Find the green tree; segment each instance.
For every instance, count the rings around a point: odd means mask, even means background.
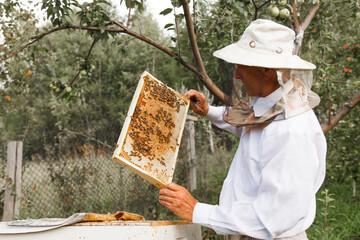
[[[355,23],[359,17],[357,13],[360,8],[355,0],[337,1],[301,0],[266,0],[252,1],[248,0],[236,1],[220,1],[210,4],[206,1],[193,1],[193,15],[190,14],[190,7],[188,1],[172,0],[173,8],[162,10],[163,15],[173,13],[176,21],[165,26],[168,30],[173,30],[175,34],[172,38],[173,43],[162,44],[156,41],[151,40],[150,36],[132,31],[136,25],[132,23],[131,11],[144,9],[144,1],[125,1],[129,11],[128,17],[117,21],[112,19],[120,18],[109,14],[110,6],[107,0],[96,0],[79,4],[76,0],[70,1],[49,1],[43,0],[42,7],[46,12],[54,27],[50,30],[33,37],[31,41],[21,47],[14,46],[11,51],[4,54],[3,60],[13,55],[50,34],[67,29],[79,29],[87,32],[93,38],[91,46],[101,39],[106,39],[117,34],[126,34],[143,41],[166,53],[188,69],[196,74],[199,80],[203,82],[217,98],[223,101],[228,97],[216,86],[221,86],[217,80],[213,83],[211,79],[222,79],[217,76],[231,75],[231,68],[224,66],[217,73],[213,66],[219,64],[210,55],[213,49],[221,47],[229,43],[234,42],[251,20],[258,18],[270,18],[283,24],[294,28],[297,34],[297,39],[296,53],[299,54],[303,44],[303,32],[306,40],[304,55],[311,57],[315,56],[316,50],[306,51],[307,45],[316,46],[307,37],[312,33],[306,29],[332,29],[334,25],[340,29],[347,29],[355,36],[356,31],[347,25],[342,28],[342,23],[333,25],[331,21],[324,20],[340,6],[347,5],[352,10],[351,15],[339,11],[339,17],[345,17]],[[325,133],[332,128],[337,122],[359,102],[359,94],[355,91],[350,94],[346,100],[352,99],[350,108],[345,106],[334,118],[329,120],[324,128]],[[19,2],[7,0],[2,5],[5,10],[3,16],[10,12],[5,9],[18,8],[22,9]],[[87,70],[89,66],[86,58],[81,70],[79,69],[70,85],[75,81],[82,70]],[[188,35],[188,44],[180,44],[182,35]],[[77,21],[70,17],[73,7],[77,16]],[[182,33],[182,26],[183,22],[187,32]],[[319,49],[326,45],[321,41],[317,41],[318,45],[323,45]],[[182,6],[184,14],[177,14]],[[323,34],[323,37],[328,38],[330,34]],[[339,105],[337,110],[345,105]],[[89,56],[93,47],[90,47]],[[320,59],[319,54],[315,57]]]
[[[26,150],[29,154],[36,153],[44,153],[49,150],[61,149],[65,150],[74,145],[80,145],[90,138],[111,149],[117,139],[117,133],[103,134],[114,126],[121,127],[136,87],[138,76],[145,70],[156,73],[158,78],[168,85],[176,88],[187,82],[192,86],[192,75],[178,67],[174,61],[168,61],[167,56],[137,39],[126,36],[114,36],[111,41],[104,39],[91,42],[92,37],[84,33],[79,35],[70,29],[66,32],[58,32],[50,35],[42,41],[41,47],[37,45],[24,52],[22,58],[17,57],[6,60],[6,80],[3,92],[12,97],[10,101],[4,96],[3,115],[4,128],[2,137],[3,141],[11,139],[18,139],[25,140]],[[148,25],[142,32],[161,42],[166,41],[151,16],[135,13],[133,25],[143,26]],[[88,46],[93,45],[90,57]]]

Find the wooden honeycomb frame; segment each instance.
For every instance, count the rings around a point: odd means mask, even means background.
[[[113,160],[119,163],[137,174],[147,181],[160,188],[164,187],[172,181],[173,176],[181,139],[186,120],[186,117],[189,106],[189,101],[145,71],[141,76],[121,132],[113,155]]]

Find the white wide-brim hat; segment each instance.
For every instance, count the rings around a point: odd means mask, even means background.
[[[295,36],[295,32],[286,26],[276,23],[270,20],[259,19],[252,22],[245,30],[239,41],[214,52],[213,55],[230,63],[250,66],[254,66],[277,69],[296,69],[307,70],[316,69],[315,65],[302,59],[298,56],[293,54]]]

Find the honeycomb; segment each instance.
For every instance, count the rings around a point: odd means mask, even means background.
[[[129,114],[130,121],[126,130],[126,134],[123,141],[116,147],[121,149],[115,158],[122,160],[129,169],[136,168],[138,174],[139,172],[147,174],[144,178],[159,187],[163,186],[171,182],[183,129],[188,108],[188,100],[184,99],[181,95],[164,84],[154,78],[149,74],[143,74],[141,89],[133,112]]]

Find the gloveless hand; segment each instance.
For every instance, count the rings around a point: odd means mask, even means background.
[[[190,100],[190,106],[195,113],[199,115],[205,116],[207,113],[209,109],[209,106],[206,100],[206,97],[201,93],[191,89],[187,92],[184,95],[185,98]]]
[[[191,196],[187,189],[178,185],[174,183],[169,183],[165,188],[160,190],[159,195],[159,202],[163,205],[168,208],[175,214],[181,218],[190,222],[192,222],[192,217],[195,206],[197,202],[197,200]]]

